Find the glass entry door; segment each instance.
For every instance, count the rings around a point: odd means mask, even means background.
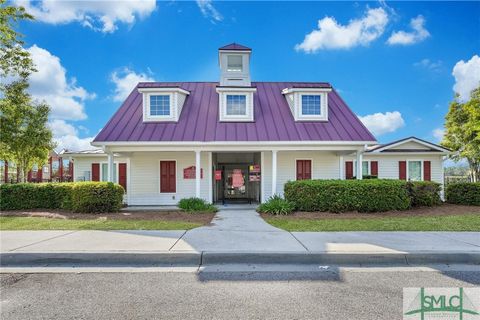
[[[226,165],[224,168],[224,199],[228,199],[232,200],[239,199],[249,199],[248,180],[248,165]]]

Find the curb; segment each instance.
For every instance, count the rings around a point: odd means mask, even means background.
[[[304,264],[335,265],[403,265],[442,264],[469,264],[476,265],[480,264],[480,253],[450,252],[386,253],[335,253],[313,252],[210,252],[103,252],[93,253],[69,252],[41,253],[13,252],[0,254],[0,267],[32,267],[39,266],[44,267],[67,266],[85,267],[92,266],[102,266],[106,267],[125,266],[139,267],[152,266],[200,266],[226,264],[277,264],[281,265]]]
[[[45,253],[11,252],[13,253],[0,253],[0,267],[39,266],[47,267],[62,266],[77,266],[81,267],[90,266],[163,266],[189,266],[193,265],[197,266],[201,264],[201,253],[189,252],[178,253],[162,252],[138,252],[76,253],[67,252]]]

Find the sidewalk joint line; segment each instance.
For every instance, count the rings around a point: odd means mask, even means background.
[[[296,241],[297,239],[298,244],[299,242],[301,246],[308,252],[310,252],[306,246],[297,238],[295,236],[292,232],[288,232]]]
[[[51,240],[65,236],[72,234],[79,231],[80,230],[76,230],[68,232],[67,233],[55,236],[51,238],[40,240],[40,241],[29,244],[22,246],[9,250],[9,252],[13,252],[20,249],[31,246],[47,241]]]
[[[175,242],[169,249],[168,251],[171,251],[176,244],[182,239],[187,232],[189,230],[185,230],[183,233]]]

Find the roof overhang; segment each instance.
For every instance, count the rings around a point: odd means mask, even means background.
[[[294,87],[296,88],[286,88],[282,90],[282,94],[288,94],[297,92],[301,92],[316,93],[331,92],[332,90],[332,88],[324,87],[320,87],[316,88],[308,87],[303,88],[299,87]]]
[[[169,92],[176,92],[188,95],[190,94],[190,92],[179,87],[149,87],[147,88],[138,88],[138,92],[142,93],[146,93]]]
[[[438,153],[443,153],[448,154],[452,152],[448,149],[438,145],[415,137],[410,137],[403,139],[384,145],[382,145],[368,151],[368,153],[373,153],[377,154],[384,153],[392,154],[405,153],[427,153],[431,154]],[[401,145],[410,142],[414,142],[418,144],[423,145],[431,150],[418,149],[406,150],[393,151],[395,147],[397,147]]]

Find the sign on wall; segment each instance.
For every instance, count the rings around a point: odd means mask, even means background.
[[[215,180],[215,181],[219,181],[222,180],[222,171],[220,170],[215,170],[215,176],[214,174]]]
[[[189,166],[191,167],[184,168],[183,171],[183,178],[186,179],[195,179],[196,177],[196,167],[194,166]],[[201,168],[201,179],[203,179],[203,168]]]
[[[249,168],[250,173],[259,173],[261,172],[260,165],[250,165]]]

